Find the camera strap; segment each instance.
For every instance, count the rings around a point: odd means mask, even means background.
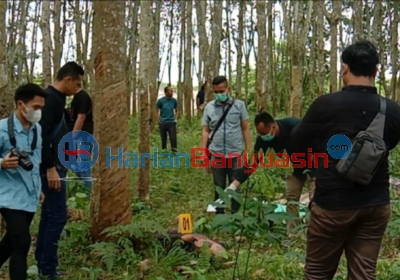
[[[9,116],[7,124],[8,126],[8,133],[10,142],[13,147],[16,148],[16,140],[14,130],[14,121],[13,116],[14,118],[14,113]],[[37,144],[37,132],[36,123],[35,126],[33,129],[34,137],[33,135],[33,140],[31,144],[31,151],[32,153],[35,149]]]

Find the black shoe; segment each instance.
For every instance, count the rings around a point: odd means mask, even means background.
[[[38,280],[54,280],[63,279],[64,272],[57,270],[55,274],[53,275],[44,275],[40,274],[38,278]]]

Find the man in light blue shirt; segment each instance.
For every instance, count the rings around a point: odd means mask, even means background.
[[[225,189],[227,184],[227,178],[229,185],[234,179],[234,174],[242,164],[242,154],[250,151],[251,147],[250,127],[248,122],[249,116],[245,104],[242,100],[234,100],[229,96],[230,88],[228,81],[225,76],[218,76],[213,79],[212,84],[215,100],[206,104],[202,120],[202,147],[207,147],[211,153],[213,162],[219,162],[217,166],[212,162],[211,167],[213,175],[214,185]],[[240,204],[232,198],[232,213],[239,211]],[[218,128],[216,127],[219,121],[229,107],[227,106],[231,106],[224,120]],[[224,213],[223,208],[217,208],[217,214]],[[215,136],[208,147],[208,143],[210,138],[215,132]],[[219,194],[215,191],[215,200],[219,199]]]
[[[9,258],[9,273],[10,279],[27,279],[27,255],[31,245],[30,226],[39,203],[43,202],[44,196],[41,192],[41,179],[39,173],[39,168],[41,161],[41,149],[42,145],[41,128],[37,122],[41,119],[41,110],[45,103],[46,93],[37,84],[25,84],[16,90],[14,98],[17,109],[10,117],[0,120],[0,212],[6,223],[6,234],[0,242],[0,268]]]

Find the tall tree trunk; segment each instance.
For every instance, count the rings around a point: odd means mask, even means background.
[[[342,1],[333,1],[333,9],[332,13],[327,12],[325,5],[323,1],[318,1],[330,25],[330,35],[331,39],[330,56],[330,93],[337,91],[338,87],[338,71],[337,67],[338,55],[338,25],[341,17],[342,11]]]
[[[317,95],[319,96],[323,94],[324,92],[325,68],[325,53],[324,46],[325,48],[324,35],[324,15],[322,7],[317,3],[319,2],[314,2],[314,7],[316,11],[317,22],[316,27],[317,47],[317,59],[318,63],[317,84]]]
[[[262,111],[267,108],[266,89],[266,81],[265,76],[267,61],[267,47],[266,20],[266,3],[263,1],[256,1],[257,17],[257,32],[258,36],[257,51],[257,58],[256,81],[256,91],[258,102],[258,111]]]
[[[152,59],[153,54],[152,50],[153,46],[153,36],[151,26],[153,21],[151,8],[152,2],[150,1],[142,0],[140,3],[140,29],[139,46],[140,50],[138,84],[138,91],[140,106],[139,133],[140,137],[139,148],[139,154],[150,152],[150,144],[149,139],[150,135],[149,124],[150,115],[149,100],[150,89],[153,84],[153,78]],[[149,159],[146,157],[144,161],[145,165],[138,169],[138,192],[140,200],[145,200],[149,199]]]
[[[295,117],[300,117],[301,113],[302,97],[303,93],[302,88],[303,76],[302,68],[304,61],[305,45],[310,24],[311,21],[312,7],[313,2],[309,1],[304,7],[303,2],[294,1],[293,6],[294,6],[293,17],[294,19],[292,28],[288,29],[290,33],[288,43],[290,47],[292,68],[291,73],[291,83],[290,106],[290,116]],[[284,5],[285,15],[286,15],[285,19],[290,26],[291,9]]]
[[[153,48],[151,49],[153,53],[152,58],[152,67],[153,71],[151,75],[153,82],[150,88],[150,108],[153,109],[155,108],[158,97],[159,87],[160,82],[158,77],[160,70],[160,65],[161,61],[159,59],[160,47],[160,16],[162,1],[155,1],[155,10],[153,14],[152,28],[153,40]],[[154,115],[150,113],[150,131],[152,131],[156,125],[156,121],[153,121]]]
[[[29,77],[28,81],[31,82],[33,79],[33,72],[35,68],[36,59],[37,53],[37,36],[39,23],[38,22],[39,17],[40,13],[40,6],[42,5],[36,5],[35,11],[35,15],[33,21],[32,35],[31,44],[31,54],[29,64]]]
[[[353,9],[352,18],[354,31],[353,34],[353,42],[360,40],[363,38],[363,2],[361,1],[357,1],[357,3],[353,2],[354,4],[352,8]]]
[[[21,14],[19,26],[20,33],[18,37],[18,42],[16,47],[15,56],[17,63],[17,84],[20,85],[25,78],[24,71],[25,62],[27,59],[27,50],[25,41],[26,39],[26,35],[27,27],[26,29],[27,21],[27,16],[29,8],[29,4],[21,0],[20,5],[20,12]]]
[[[240,0],[239,9],[238,22],[239,20],[238,27],[238,39],[236,45],[237,56],[236,57],[236,88],[237,98],[240,98],[242,93],[242,63],[243,55],[244,33],[244,15],[246,11],[246,1],[244,0]]]
[[[7,40],[6,29],[6,25],[7,1],[0,1],[0,62],[0,118],[4,118],[8,116],[11,112],[13,108],[13,96],[9,90],[8,78],[7,69],[7,53],[6,44]],[[4,220],[0,217],[0,237],[5,233],[5,225]]]
[[[183,104],[184,96],[184,89],[183,84],[184,76],[184,72],[183,68],[184,64],[185,35],[186,31],[185,17],[186,7],[186,0],[184,1],[180,1],[180,17],[181,21],[180,22],[180,35],[179,46],[178,65],[178,69],[179,73],[178,76],[177,95],[178,105],[178,109],[183,115],[184,111],[183,108],[184,108]]]
[[[6,44],[7,40],[6,29],[6,25],[7,1],[0,1],[0,61],[0,118],[6,118],[10,114],[13,109],[13,96],[9,90],[7,62],[7,51]]]
[[[63,48],[65,40],[66,24],[65,19],[66,7],[65,9],[66,2],[62,3],[62,1],[55,1],[54,4],[53,12],[54,24],[54,53],[53,57],[54,69],[59,69],[61,65],[61,61],[63,52]],[[55,77],[56,73],[55,71],[54,75]],[[62,22],[61,24],[61,20],[62,18]]]
[[[396,86],[397,82],[397,78],[399,70],[399,51],[400,43],[398,31],[400,20],[399,1],[393,1],[393,10],[395,11],[392,16],[391,23],[391,34],[390,49],[391,57],[392,71],[392,75],[390,83],[390,87],[393,100],[400,101],[400,90]]]
[[[210,86],[207,87],[206,101],[211,101],[213,98],[211,81],[214,77],[219,75],[221,50],[220,46],[222,34],[222,13],[223,1],[214,1],[213,5],[214,5],[213,9],[212,32],[212,40],[210,49],[210,53],[207,70],[208,79]]]
[[[51,30],[50,27],[50,7],[51,1],[42,1],[42,10],[40,24],[42,35],[42,71],[43,75],[42,86],[45,87],[52,83],[52,56],[51,58],[52,50]]]
[[[126,100],[125,61],[126,57],[125,50],[125,38],[123,33],[125,22],[125,1],[110,2],[106,1],[93,1],[94,12],[92,53],[94,57],[94,64],[95,74],[93,100],[94,105],[95,129],[94,134],[100,147],[99,152],[98,164],[94,171],[94,177],[98,178],[92,191],[91,210],[91,236],[97,240],[104,240],[106,236],[100,233],[106,228],[112,226],[129,224],[132,218],[131,203],[130,175],[128,168],[120,168],[116,162],[112,163],[110,167],[107,166],[105,147],[113,147],[112,154],[116,153],[115,147],[122,147],[126,152],[128,148],[128,112],[127,107],[122,105]]]
[[[207,1],[195,1],[197,26],[199,39],[199,51],[204,71],[203,70],[203,74],[204,80],[202,80],[208,84],[205,91],[205,101],[209,100],[207,99],[208,92],[212,91],[211,81],[208,74],[209,64],[212,63],[209,52],[210,46],[207,35],[206,26],[206,21]]]
[[[182,3],[186,3],[186,13],[185,18],[186,26],[185,43],[184,76],[184,87],[185,105],[185,109],[186,119],[191,122],[191,103],[193,96],[192,71],[192,12],[192,8],[193,4],[192,0],[189,0]]]
[[[231,34],[231,30],[230,32],[231,27],[229,24],[231,16],[232,11],[231,10],[231,0],[227,0],[226,3],[226,30],[227,49],[228,69],[228,80],[231,81],[232,81],[232,55]]]
[[[267,44],[268,48],[268,56],[267,79],[267,93],[269,97],[273,101],[273,105],[272,110],[275,116],[275,114],[278,106],[279,94],[276,90],[275,69],[275,51],[274,53],[275,45],[275,40],[273,8],[273,4],[274,0],[268,0],[267,6],[268,28],[268,40]]]
[[[130,73],[130,76],[128,80],[129,101],[128,102],[130,103],[129,107],[132,111],[132,115],[136,117],[137,111],[137,92],[136,88],[137,84],[137,63],[138,43],[139,45],[138,39],[139,35],[138,28],[138,20],[139,6],[140,2],[136,2],[132,3],[132,0],[130,3],[131,7],[130,7],[132,14],[132,22],[130,38],[129,57],[129,66],[128,73]]]

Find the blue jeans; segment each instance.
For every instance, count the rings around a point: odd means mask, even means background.
[[[90,189],[92,188],[92,170],[90,169],[82,172],[74,172],[79,178],[83,179],[83,183]]]
[[[77,171],[72,170],[83,182],[86,186],[87,187],[90,189],[92,188],[92,171],[93,170],[89,169],[88,170],[76,172]],[[88,166],[88,164],[83,162],[76,162],[74,168],[76,170],[83,170],[87,168]],[[82,137],[74,136],[73,139],[78,142],[86,141],[88,140],[84,138],[86,137]]]
[[[42,175],[42,191],[45,195],[45,199],[42,207],[38,234],[36,247],[35,258],[38,264],[39,272],[43,275],[53,276],[56,274],[58,263],[58,258],[57,254],[58,250],[58,242],[62,232],[67,222],[66,186],[66,181],[60,180],[61,188],[58,193],[48,188],[47,175]],[[62,170],[56,170],[61,178],[65,178],[67,172]]]
[[[227,184],[227,178],[228,180],[228,186],[233,182],[235,173],[238,169],[238,158],[236,157],[231,159],[225,158],[224,167],[212,167],[214,185],[219,187],[226,190]],[[235,200],[232,197],[231,202],[231,207],[232,213],[237,213],[240,208],[240,203]],[[217,208],[216,214],[224,214],[224,208]],[[215,190],[214,200],[219,199],[219,193]],[[216,157],[211,158],[216,160]],[[239,193],[241,192],[238,190],[236,191]],[[224,159],[219,159],[222,160]]]

